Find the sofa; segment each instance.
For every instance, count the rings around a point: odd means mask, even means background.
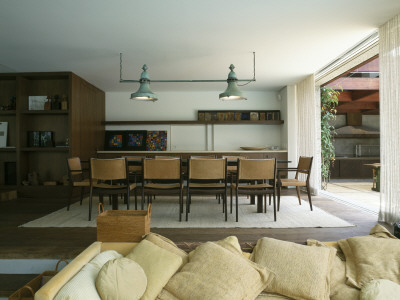
[[[87,299],[144,299],[170,300],[203,299],[255,299],[259,300],[278,299],[310,299],[314,300],[335,299],[349,300],[354,299],[399,299],[400,291],[400,241],[381,225],[376,225],[371,230],[369,235],[349,238],[334,242],[325,242],[309,239],[305,245],[264,237],[259,240],[251,253],[243,252],[236,236],[230,236],[222,240],[203,243],[188,253],[177,247],[171,240],[154,233],[148,233],[140,243],[113,242],[115,243],[95,242],[86,249],[36,292],[34,300]]]

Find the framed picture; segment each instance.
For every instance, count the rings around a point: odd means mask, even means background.
[[[8,122],[0,122],[0,147],[6,147],[7,145],[7,140],[8,126]]]
[[[54,147],[54,133],[51,131],[41,131],[40,134],[40,146],[43,147]]]
[[[147,134],[146,150],[149,151],[166,151],[167,149],[167,131],[148,131]]]
[[[145,151],[146,147],[147,131],[126,131],[124,135],[124,143],[125,141],[124,148],[125,150],[138,151]]]
[[[105,150],[123,150],[124,148],[125,143],[124,142],[124,137],[125,131],[106,131],[105,134],[105,142],[104,146]]]
[[[28,131],[27,142],[28,147],[40,147],[40,131]]]

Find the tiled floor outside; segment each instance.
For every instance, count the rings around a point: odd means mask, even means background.
[[[379,210],[380,200],[380,193],[372,190],[372,180],[363,180],[331,180],[328,184],[327,190],[321,192],[321,194],[327,197],[332,199],[349,205],[355,207],[357,207],[375,214],[378,214]]]

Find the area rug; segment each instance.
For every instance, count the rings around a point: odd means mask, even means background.
[[[315,206],[311,212],[308,202],[303,201],[302,205],[299,205],[297,198],[292,196],[285,196],[281,197],[281,205],[280,210],[277,214],[277,221],[274,222],[272,205],[267,207],[267,213],[256,213],[256,205],[251,205],[246,197],[239,198],[239,222],[235,222],[235,207],[232,214],[228,213],[228,221],[224,222],[224,215],[222,212],[222,205],[213,197],[193,197],[188,222],[185,221],[185,214],[182,215],[183,222],[179,222],[178,216],[178,200],[174,197],[168,197],[158,196],[153,201],[151,215],[151,227],[154,228],[288,228],[311,227],[349,227],[354,225],[337,217],[330,214]],[[92,211],[92,220],[88,222],[88,199],[86,198],[81,206],[79,202],[72,204],[69,211],[65,208],[59,210],[45,216],[22,225],[19,227],[96,227],[97,205],[97,198],[94,198],[94,203]],[[119,209],[126,209],[126,205],[120,204]],[[105,205],[105,209],[111,209],[111,205]],[[131,200],[131,209],[134,208],[134,204]]]

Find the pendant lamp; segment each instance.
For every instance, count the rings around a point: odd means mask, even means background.
[[[142,67],[143,72],[141,74],[140,81],[139,79],[140,86],[138,90],[134,93],[132,93],[130,99],[135,100],[149,101],[153,101],[153,102],[158,100],[157,96],[150,89],[150,79],[148,74],[147,71],[148,68],[146,64]]]
[[[227,88],[223,93],[219,94],[219,99],[222,100],[247,100],[247,99],[239,89],[237,85],[238,80],[236,75],[237,74],[233,71],[235,67],[232,63],[229,68],[231,70],[228,76],[227,83],[228,83],[228,87]]]

